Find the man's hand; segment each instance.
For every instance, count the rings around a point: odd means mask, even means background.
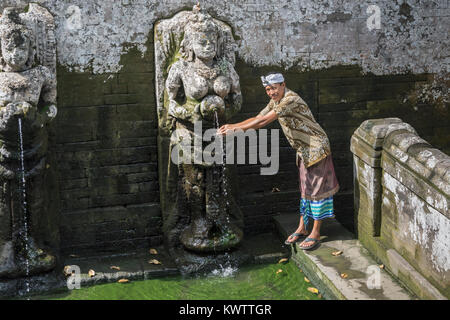
[[[236,128],[235,129],[235,125],[231,124],[226,124],[217,129],[217,134],[220,135],[226,135],[230,133],[233,133]]]

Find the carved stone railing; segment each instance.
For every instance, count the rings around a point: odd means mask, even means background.
[[[449,208],[450,186],[450,157],[432,146],[420,137],[411,126],[397,118],[365,120],[352,136],[351,146],[354,162],[354,182],[355,228],[359,239],[377,259],[407,287],[421,299],[447,299],[450,295],[450,213]]]

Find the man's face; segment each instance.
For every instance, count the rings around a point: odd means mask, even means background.
[[[285,84],[284,82],[280,84],[272,84],[265,87],[266,92],[268,96],[272,99],[277,102],[284,96]]]

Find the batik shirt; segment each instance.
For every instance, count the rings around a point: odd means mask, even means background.
[[[285,88],[285,93],[283,98],[278,103],[271,99],[268,104],[258,115],[262,116],[267,114],[273,109],[278,116],[278,120],[287,139],[290,144],[297,152],[297,156],[302,159],[306,168],[318,162],[328,156],[331,152],[329,140],[325,132],[320,125],[316,122],[312,113],[304,100],[295,92]]]

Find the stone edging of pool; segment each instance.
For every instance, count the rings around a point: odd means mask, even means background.
[[[130,281],[144,280],[181,274],[179,270],[166,249],[162,245],[154,247],[156,254],[151,254],[149,248],[128,252],[111,254],[87,253],[72,253],[62,258],[62,263],[53,271],[47,274],[37,276],[33,276],[28,279],[31,295],[54,293],[67,290],[67,281],[63,274],[64,266],[76,266],[80,272],[80,287],[85,287],[105,283],[118,282],[121,278]],[[289,249],[282,244],[277,234],[271,232],[247,236],[237,250],[245,252],[247,257],[241,266],[249,264],[264,264],[277,263],[280,259],[289,257]],[[18,279],[0,279],[0,299],[9,298],[18,298],[26,293],[26,281],[23,277]],[[157,260],[158,264],[148,263],[153,260]],[[93,270],[94,274],[89,274],[89,270]]]
[[[299,248],[299,244],[291,245],[291,258],[299,267],[313,284],[326,299],[339,300],[412,300],[417,298],[407,290],[378,263],[374,259],[355,237],[352,233],[347,230],[335,219],[328,219],[323,222],[321,233],[321,245],[314,250],[306,251]],[[298,214],[283,214],[274,217],[276,227],[282,238],[287,238],[298,225]],[[331,254],[342,251],[339,255]],[[380,280],[376,282],[378,275]]]

